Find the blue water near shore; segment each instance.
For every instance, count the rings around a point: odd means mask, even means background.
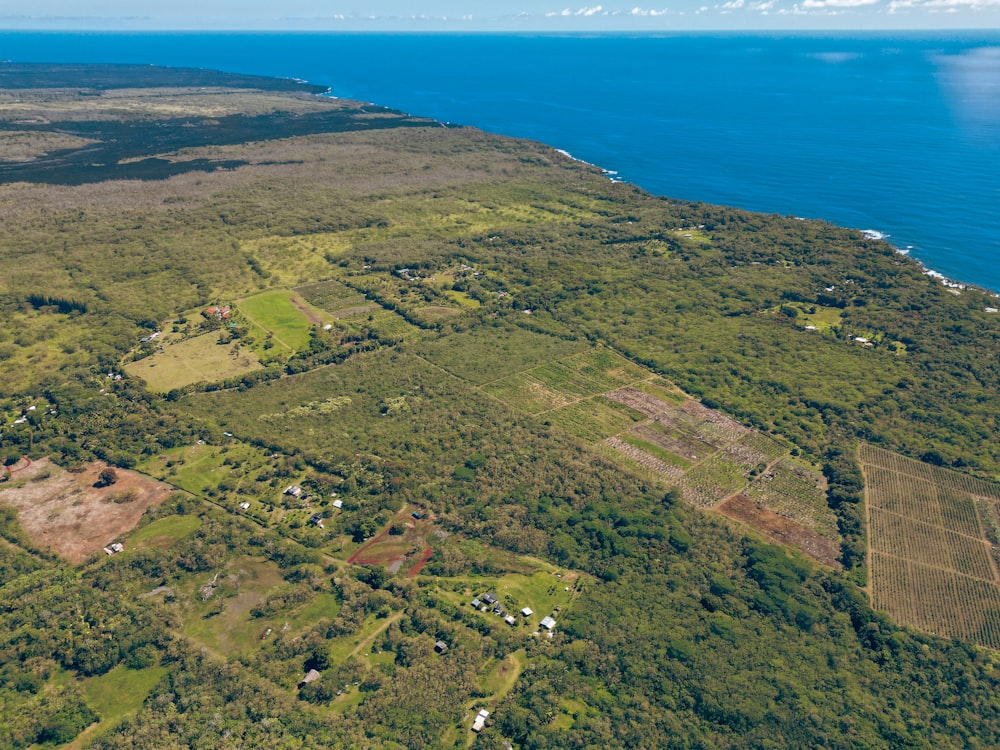
[[[124,62],[197,67],[298,78],[330,86],[334,95],[374,102],[415,114],[549,143],[657,194],[831,221],[854,228],[879,230],[930,268],[951,278],[1000,291],[1000,31],[801,35],[699,34],[651,35],[499,35],[236,33],[50,33],[0,32],[0,60],[60,62]]]

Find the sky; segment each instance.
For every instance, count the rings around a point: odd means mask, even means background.
[[[1000,0],[644,0],[644,6],[625,3],[564,4],[565,0],[0,0],[0,29],[121,30],[190,30],[473,31],[624,31],[810,29],[1000,29]]]

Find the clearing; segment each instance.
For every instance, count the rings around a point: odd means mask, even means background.
[[[43,458],[17,474],[11,486],[0,491],[0,502],[11,505],[17,510],[20,523],[35,544],[53,551],[74,564],[80,564],[134,528],[148,507],[158,505],[176,490],[142,474],[122,469],[116,469],[118,480],[108,487],[95,487],[99,474],[106,464],[98,462],[87,465],[81,473],[71,473]]]

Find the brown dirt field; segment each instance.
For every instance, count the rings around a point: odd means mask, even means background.
[[[289,297],[293,305],[303,313],[311,323],[318,325],[322,325],[322,318],[317,313],[307,306],[305,302],[300,298],[296,296]]]
[[[33,542],[40,547],[50,549],[74,564],[80,564],[93,554],[133,529],[147,508],[159,504],[173,492],[173,488],[141,474],[117,468],[118,481],[109,487],[95,488],[99,473],[107,465],[99,462],[88,465],[82,473],[70,473],[46,459],[42,459],[13,475],[10,487],[0,489],[0,503],[11,505],[17,510],[20,523]],[[134,491],[135,499],[117,504],[113,499]]]
[[[755,501],[743,495],[736,495],[717,506],[716,510],[728,517],[751,526],[772,542],[784,545],[794,546],[816,560],[839,571],[842,567],[839,561],[840,547],[837,543],[788,518],[781,516],[766,508],[758,506]]]

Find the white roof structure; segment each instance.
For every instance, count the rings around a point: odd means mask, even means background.
[[[529,607],[525,607],[521,610],[521,614],[526,617],[530,617],[533,613],[533,609],[532,611]]]
[[[343,507],[343,501],[339,499],[333,501],[333,503],[332,503],[334,507],[339,509]]]
[[[551,616],[547,616],[541,620],[540,625],[545,628],[550,630],[554,628],[556,624],[556,622]]]

